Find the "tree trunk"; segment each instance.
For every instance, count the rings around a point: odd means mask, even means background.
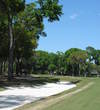
[[[80,64],[78,65],[79,67],[78,66],[79,71],[79,77],[81,75],[80,68]]]
[[[2,70],[3,66],[3,63],[1,61],[0,66],[0,73],[2,76],[2,72],[3,68]]]
[[[74,65],[72,65],[72,76],[74,76]]]
[[[9,42],[9,53],[8,66],[8,80],[12,80],[13,78],[13,37],[12,24],[12,17],[8,12],[8,28]]]
[[[3,72],[7,71],[6,70],[6,61],[4,61],[3,65],[4,69],[3,67]]]
[[[16,75],[19,76],[20,70],[20,66],[19,68],[20,64],[18,57],[16,60]]]

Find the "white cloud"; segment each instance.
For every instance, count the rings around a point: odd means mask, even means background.
[[[69,15],[70,19],[74,20],[75,19],[79,16],[77,13],[72,14],[70,17]]]

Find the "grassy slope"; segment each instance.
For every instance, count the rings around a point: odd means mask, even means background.
[[[90,79],[95,82],[94,85],[93,85],[89,88],[77,94],[70,97],[66,97],[62,102],[61,100],[58,104],[57,102],[56,104],[49,107],[43,110],[100,110],[100,79]]]

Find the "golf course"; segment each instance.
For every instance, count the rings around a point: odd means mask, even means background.
[[[0,110],[100,110],[100,0],[0,0]]]

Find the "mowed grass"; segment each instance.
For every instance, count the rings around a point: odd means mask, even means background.
[[[66,97],[63,101],[59,101],[59,103],[53,104],[54,105],[48,107],[42,110],[100,110],[100,79],[98,78],[93,78],[88,80],[90,80],[90,81],[94,82],[94,84],[85,90],[82,91],[76,94],[69,97]]]

